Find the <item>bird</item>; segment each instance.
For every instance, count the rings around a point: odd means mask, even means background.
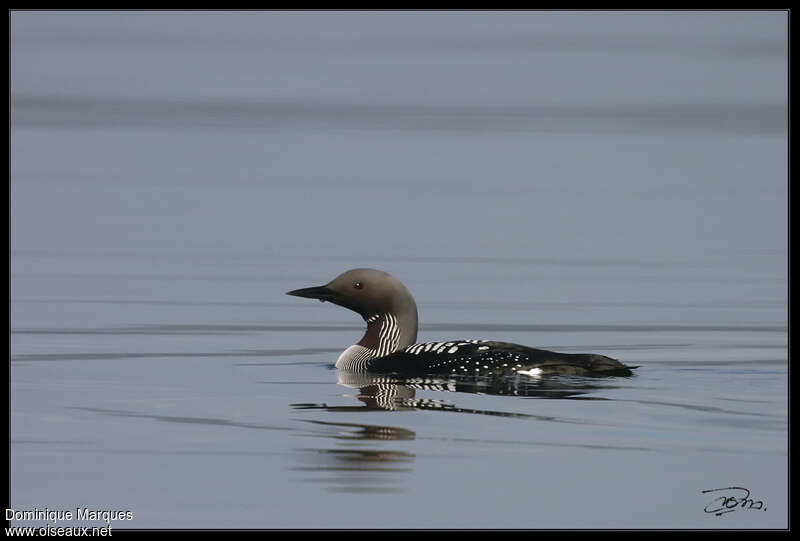
[[[539,377],[552,374],[586,376],[632,376],[635,366],[629,366],[607,356],[582,353],[559,353],[502,341],[467,339],[417,343],[418,313],[416,302],[410,292],[402,282],[387,272],[369,268],[356,268],[344,272],[325,285],[291,290],[287,295],[333,303],[358,313],[368,325],[361,340],[345,349],[334,364],[337,369],[355,373],[384,374],[402,377],[447,376],[503,377],[508,376]]]

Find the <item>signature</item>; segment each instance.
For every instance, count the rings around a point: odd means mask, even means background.
[[[716,496],[703,510],[707,513],[712,513],[718,516],[738,510],[759,510],[766,511],[766,506],[763,501],[752,499],[749,490],[745,488],[732,486],[730,487],[711,489],[700,491],[704,494],[712,494]]]

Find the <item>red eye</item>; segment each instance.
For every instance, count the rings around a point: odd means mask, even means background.
[[[355,282],[353,285],[354,288],[359,290],[363,289],[364,286],[363,285],[361,282]]]

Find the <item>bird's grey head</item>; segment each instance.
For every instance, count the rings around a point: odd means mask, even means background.
[[[330,302],[347,308],[358,313],[366,320],[383,313],[389,313],[399,317],[409,317],[413,314],[414,333],[416,334],[416,323],[417,311],[415,302],[409,291],[398,279],[383,271],[366,268],[358,268],[344,272],[325,285],[294,290],[287,293],[294,296],[317,299]]]

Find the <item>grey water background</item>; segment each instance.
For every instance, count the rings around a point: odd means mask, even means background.
[[[13,508],[131,510],[133,521],[113,521],[112,528],[785,528],[788,524],[788,14],[784,12],[12,12],[10,16],[11,56],[10,500]],[[405,401],[386,405],[368,388],[341,382],[332,365],[340,351],[360,338],[363,321],[340,307],[284,296],[288,290],[322,283],[358,265],[384,269],[401,279],[414,294],[420,309],[420,341],[487,337],[567,352],[596,352],[639,366],[633,378],[556,378],[522,383],[508,394],[403,388]],[[703,489],[743,486],[767,508],[716,515],[703,511],[714,498]]]

